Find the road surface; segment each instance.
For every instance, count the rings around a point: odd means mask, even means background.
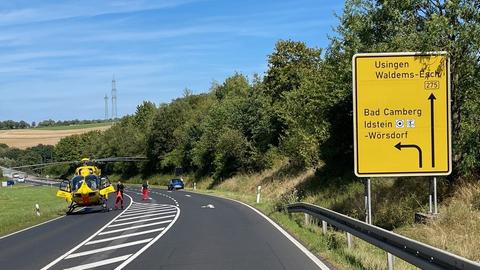
[[[242,204],[228,200],[190,192],[153,189],[148,200],[143,201],[138,190],[127,189],[125,210],[118,210],[105,213],[99,212],[81,213],[64,217],[13,235],[0,239],[0,264],[2,269],[141,269],[183,270],[268,269],[290,269],[295,270],[326,269],[319,260],[307,251],[302,251],[302,247],[295,244],[263,217],[250,208]]]

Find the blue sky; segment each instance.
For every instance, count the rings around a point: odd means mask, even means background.
[[[190,88],[194,93],[207,92],[213,80],[220,82],[233,73],[240,72],[249,76],[255,73],[263,74],[267,67],[267,57],[273,50],[276,40],[289,39],[304,41],[309,46],[322,48],[328,46],[328,36],[334,35],[332,29],[338,22],[333,13],[341,14],[344,1],[312,0],[244,0],[240,1],[218,0],[123,0],[111,1],[89,0],[66,0],[62,1],[44,0],[0,1],[0,120],[15,120],[38,121],[48,119],[60,120],[77,119],[100,119],[104,117],[104,95],[110,96],[112,74],[117,78],[118,104],[118,115],[131,114],[144,99],[157,104],[167,102],[182,95],[184,88]]]

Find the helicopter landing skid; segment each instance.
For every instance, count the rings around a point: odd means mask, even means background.
[[[72,214],[75,209],[76,207],[77,209],[77,206],[73,201],[68,208],[67,212],[65,213],[68,215]]]

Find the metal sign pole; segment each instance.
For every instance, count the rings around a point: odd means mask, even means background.
[[[433,179],[433,192],[434,208],[434,214],[436,215],[438,214],[437,201],[437,179],[435,176]]]
[[[364,200],[365,218],[365,222],[368,223],[369,223],[368,200],[368,184],[368,180],[364,179],[363,181],[364,185]]]
[[[371,199],[371,180],[369,177],[367,180],[367,187],[368,205],[368,224],[372,224],[372,216]]]
[[[368,179],[364,180],[365,190],[365,213],[366,217],[365,218],[365,222],[369,224],[372,224],[372,218],[371,199],[371,180],[370,178],[366,178]]]
[[[433,192],[434,194],[433,189],[434,189],[433,186],[434,186],[433,179],[431,179],[429,183],[429,212],[427,213],[432,214],[433,212]]]

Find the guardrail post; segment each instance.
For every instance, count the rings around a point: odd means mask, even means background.
[[[257,189],[256,203],[260,203],[261,186],[258,186]]]
[[[387,253],[387,260],[388,270],[394,270],[394,257],[391,253]]]
[[[322,231],[325,236],[327,233],[328,226],[327,222],[322,220]]]
[[[312,225],[311,224],[311,218],[309,214],[305,213],[304,214],[305,221],[304,221],[306,226]]]
[[[351,234],[347,232],[346,234],[347,236],[347,246],[349,249],[353,248],[353,241],[352,236]]]

